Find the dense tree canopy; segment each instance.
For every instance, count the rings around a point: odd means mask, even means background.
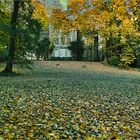
[[[2,21],[1,24],[3,25],[3,29],[8,23],[9,30],[8,31],[8,35],[6,36],[10,36],[10,41],[6,40],[6,42],[10,42],[9,47],[7,50],[8,55],[7,56],[7,64],[5,69],[4,72],[12,72],[13,63],[18,63],[21,65],[26,63],[30,61],[28,61],[28,54],[34,52],[36,45],[38,42],[40,35],[40,31],[47,26],[47,12],[45,7],[38,1],[32,0],[34,1],[29,0],[25,1],[19,1],[15,0],[17,1],[13,1],[13,3],[9,3],[9,1],[4,1],[6,2],[1,1],[1,12],[0,12],[2,16],[0,20]],[[11,23],[6,20],[8,15],[11,15]],[[2,29],[0,32],[6,35],[5,32],[4,33]],[[12,8],[11,9],[11,11],[8,11],[8,7]],[[10,16],[8,17],[9,21],[10,21]],[[0,39],[0,45],[2,41]],[[2,39],[4,40],[6,37]],[[1,52],[4,53],[4,51]],[[9,13],[11,12],[12,14]]]
[[[55,29],[60,30],[64,33],[68,33],[75,29],[82,34],[81,39],[84,39],[85,45],[90,47],[94,54],[94,60],[98,60],[99,47],[99,43],[102,43],[105,59],[109,64],[126,67],[133,64],[137,65],[140,56],[139,49],[140,51],[139,41],[140,35],[139,31],[140,27],[139,25],[140,21],[139,0],[103,0],[74,0],[62,1],[59,2],[63,5],[62,6],[46,7],[39,0],[15,1],[10,4],[8,0],[4,1],[0,0],[0,27],[1,25],[0,34],[0,50],[1,54],[0,59],[2,59],[3,54],[5,58],[8,58],[8,61],[13,63],[14,59],[27,58],[27,54],[34,52],[37,48],[38,43],[41,31],[47,29],[47,25],[52,25]],[[8,46],[11,46],[11,42],[14,49],[10,50],[11,47],[9,47],[9,54],[7,50]],[[18,2],[19,7],[15,7]],[[14,55],[12,57],[8,55],[10,54]],[[10,24],[10,16],[12,17]],[[100,38],[102,41],[98,42]]]
[[[65,28],[69,29],[69,31],[73,28],[85,34],[90,34],[89,40],[92,36],[95,40],[95,36],[98,34],[101,37],[104,42],[105,46],[104,47],[105,49],[106,59],[108,63],[122,66],[126,67],[134,62],[135,59],[137,58],[136,51],[139,47],[139,43],[138,38],[140,37],[139,30],[139,18],[140,14],[139,9],[139,4],[138,0],[133,0],[135,1],[129,0],[128,1],[122,0],[110,0],[112,1],[107,0],[101,1],[103,0],[69,0],[68,2],[68,6],[66,11],[59,9],[59,11],[55,9],[53,10],[52,19],[52,23],[58,28],[65,30]],[[116,63],[112,61],[117,61],[117,63]]]

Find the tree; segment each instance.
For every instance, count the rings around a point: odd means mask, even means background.
[[[18,15],[20,3],[22,1],[17,1],[15,0],[14,2],[14,6],[12,16],[11,23],[12,33],[10,37],[10,45],[8,53],[8,58],[6,66],[4,70],[5,73],[12,73],[12,69],[14,60],[15,50],[16,36],[17,35],[16,32],[16,28]]]
[[[14,63],[20,64],[20,66],[24,66],[24,64],[29,63],[28,56],[29,53],[35,53],[35,48],[37,44],[40,37],[40,33],[43,27],[44,29],[47,23],[45,20],[46,16],[46,11],[44,6],[38,1],[33,1],[29,0],[25,1],[20,1],[15,0],[13,4],[14,4],[11,22],[11,33],[9,50],[8,54],[8,58],[6,66],[3,72],[8,73],[12,73],[12,68]]]
[[[5,1],[1,2],[3,1],[0,1],[0,61],[5,61],[7,56],[7,48],[9,44],[9,41],[10,37],[9,39],[10,31],[9,27],[10,21],[10,10],[6,7],[8,7],[8,1],[6,0]]]
[[[15,61],[18,66],[23,67],[30,67],[30,63],[31,64],[33,63],[29,60],[32,60],[32,56],[35,54],[35,50],[37,45],[40,38],[40,33],[42,29],[41,26],[41,24],[38,19],[33,18],[34,7],[30,0],[25,2],[22,2],[21,5],[19,12],[17,27],[17,33],[18,35],[16,39],[16,46]]]
[[[81,36],[80,32],[78,30],[77,32],[77,41],[72,41],[71,44],[70,49],[72,52],[73,57],[77,59],[75,60],[81,60],[82,58],[82,57],[84,50],[84,45],[82,40],[80,39],[82,39]]]
[[[45,28],[47,27],[49,23],[48,19],[49,21],[48,16],[48,12],[46,7],[38,0],[32,0],[32,2],[31,2],[33,7],[34,7],[33,13],[32,17],[37,20],[38,20],[39,23],[41,23],[43,29],[47,29]]]
[[[94,61],[99,61],[99,37],[97,33],[94,37]]]
[[[51,50],[50,49],[50,40],[47,38],[42,38],[44,39],[40,40],[36,49],[36,54],[38,61],[40,57],[44,59],[45,60],[47,60],[49,58],[49,54]]]
[[[137,30],[138,32],[137,26],[139,21],[138,6],[138,0],[134,0],[134,1],[130,0],[126,1],[122,0],[109,0],[103,1],[99,0],[91,1],[81,0],[78,0],[74,1],[69,1],[69,7],[70,5],[69,11],[71,19],[71,20],[76,29],[78,29],[83,32],[90,32],[95,36],[100,35],[101,39],[103,37],[106,42],[105,51],[106,55],[106,59],[108,63],[113,64],[111,60],[117,59],[114,61],[118,61],[117,65],[122,65],[125,63],[120,60],[126,61],[129,59],[125,59],[126,56],[130,55],[131,62],[132,64],[135,59],[135,57],[133,57],[135,51],[134,50],[130,42],[129,41],[129,46],[128,45],[127,40],[131,41],[133,37],[137,38],[136,35]],[[94,44],[97,44],[98,39],[94,37]],[[128,49],[129,50],[130,46],[133,51],[127,51],[126,51],[126,45]],[[124,49],[127,54],[128,55],[123,55],[124,53]],[[95,52],[99,51],[94,47],[95,51],[93,52]],[[97,56],[95,55],[99,53],[95,53],[94,56]],[[139,46],[139,44],[136,45]],[[127,62],[130,63],[129,61]]]
[[[134,16],[132,13],[132,12],[136,7],[136,3],[138,4],[136,1],[132,4],[131,2],[133,1],[129,0],[127,2],[123,0],[115,0],[111,1],[107,1],[109,2],[104,4],[104,8],[101,14],[102,19],[105,24],[105,26],[100,30],[103,37],[105,38],[106,42],[106,58],[108,63],[126,67],[130,64],[134,62],[135,58],[134,53],[134,49],[133,45],[129,45],[131,44],[130,41],[136,34],[137,30],[135,26],[135,23],[133,19],[135,16],[136,19],[136,15]],[[129,60],[128,58],[127,56],[129,56]],[[124,54],[125,51],[125,56]]]

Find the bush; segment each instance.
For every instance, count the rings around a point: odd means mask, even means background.
[[[127,48],[123,48],[122,53],[120,56],[120,66],[123,67],[127,67],[131,64],[133,63],[136,58],[134,54],[135,54],[133,48],[131,47],[125,47]]]
[[[83,55],[84,49],[82,42],[83,41],[73,41],[72,43],[71,41],[71,46],[69,47],[73,55],[73,59],[74,58],[77,60],[81,60]]]
[[[108,62],[110,65],[117,66],[120,64],[120,58],[117,56],[111,56],[108,60]]]
[[[44,60],[48,59],[49,53],[51,52],[50,45],[50,40],[49,39],[45,37],[46,38],[44,38],[41,40],[40,40],[36,49],[36,56],[38,60],[41,58],[45,59]]]

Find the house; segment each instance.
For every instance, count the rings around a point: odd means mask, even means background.
[[[49,38],[54,47],[51,55],[51,58],[57,59],[61,58],[59,59],[66,58],[71,58],[72,56],[70,48],[69,50],[70,42],[78,40],[77,39],[77,34],[76,30],[73,29],[70,33],[66,34],[65,34],[60,30],[62,29],[58,30],[54,29],[55,28],[51,25],[49,25],[48,30]],[[42,2],[46,7],[50,7],[48,8],[50,15],[51,13],[51,8],[55,7],[59,7],[63,9],[64,10],[68,9],[67,8],[67,0],[40,0],[40,2]]]

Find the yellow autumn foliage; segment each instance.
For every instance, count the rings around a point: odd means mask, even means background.
[[[43,27],[45,28],[48,24],[48,13],[46,8],[40,1],[36,0],[32,0],[32,3],[34,7],[34,11],[33,16],[35,19],[39,20]]]

